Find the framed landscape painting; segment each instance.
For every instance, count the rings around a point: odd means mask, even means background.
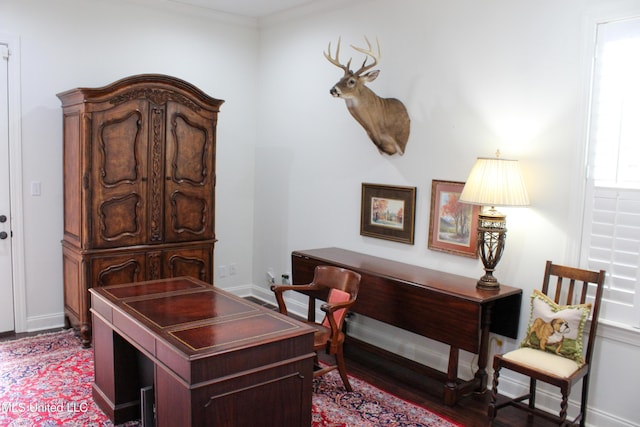
[[[414,244],[415,203],[416,197],[416,187],[391,186],[367,183],[363,183],[361,197],[361,226],[360,235],[395,241],[408,244]]]
[[[477,223],[480,207],[460,202],[459,197],[464,186],[464,182],[432,180],[431,202],[428,247],[430,249],[473,258],[478,258],[477,241]]]

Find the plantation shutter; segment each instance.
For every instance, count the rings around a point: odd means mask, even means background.
[[[640,328],[640,61],[640,18],[598,24],[593,80],[588,158],[588,167],[583,236],[582,261],[588,268],[596,270],[605,269],[608,274],[602,309],[601,318]]]
[[[608,272],[607,285],[604,295],[601,317],[616,322],[640,328],[640,291],[638,287],[640,276],[640,192],[607,188],[595,188],[591,203],[591,216],[586,254],[588,268],[596,270],[603,269]]]

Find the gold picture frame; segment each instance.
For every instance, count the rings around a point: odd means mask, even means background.
[[[464,186],[464,182],[433,180],[431,194],[430,224],[428,242],[428,248],[434,250],[462,256],[474,258],[478,258],[477,237],[477,223],[480,207],[457,201]]]
[[[381,185],[382,184],[363,183],[361,195],[361,224],[360,235],[367,236],[414,245],[416,187]]]

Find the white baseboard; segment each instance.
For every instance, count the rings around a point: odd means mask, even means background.
[[[601,411],[596,408],[588,408],[587,420],[586,427],[598,427],[602,426],[621,427],[638,427],[640,424],[626,420],[620,418],[615,415],[607,413]]]
[[[589,427],[640,427],[640,424],[625,420],[613,414],[604,412],[592,407],[588,407],[587,411],[586,424]],[[538,382],[538,386],[536,396],[536,406],[547,411],[552,412],[560,410],[560,395],[558,389],[550,386],[546,387],[543,383]],[[505,373],[501,373],[498,385],[499,393],[509,397],[520,396],[528,393],[529,384],[524,376],[521,380]],[[579,401],[570,397],[569,402],[568,418],[573,419],[577,414]],[[579,398],[581,393],[581,383],[578,383],[573,389],[576,397]],[[489,382],[489,387],[491,387],[491,376]]]
[[[255,297],[258,292],[259,288],[253,285],[237,285],[239,286],[227,287],[218,287],[223,290],[231,293],[237,296],[245,298],[251,296]]]
[[[288,312],[294,315],[306,318],[308,307],[308,303],[306,297],[303,297],[299,299],[294,299],[295,291],[287,295],[287,293],[284,294]],[[266,289],[254,286],[251,290],[251,296],[265,302],[276,306],[277,304],[273,293],[270,289]],[[324,316],[324,313],[318,310],[316,314],[316,318],[323,318],[320,316]],[[301,296],[301,293],[296,295]]]
[[[273,293],[270,289],[266,289],[263,287],[252,285],[247,286],[242,288],[246,288],[250,291],[249,295],[262,301],[270,303],[275,305],[275,298]],[[228,291],[235,293],[232,289]],[[224,289],[227,290],[229,289]]]
[[[51,315],[41,316],[35,316],[27,317],[27,327],[26,332],[34,332],[51,329],[60,328],[65,326],[65,317],[64,313],[56,313]]]

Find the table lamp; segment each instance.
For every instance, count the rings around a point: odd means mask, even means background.
[[[496,210],[494,206],[524,206],[529,205],[529,199],[521,172],[517,160],[511,160],[500,158],[499,150],[494,158],[481,157],[477,159],[467,179],[459,198],[460,202],[488,207],[482,210],[478,216],[477,239],[478,248],[484,267],[485,273],[477,282],[477,288],[498,290],[500,285],[493,273],[503,254],[506,236],[506,216]]]

